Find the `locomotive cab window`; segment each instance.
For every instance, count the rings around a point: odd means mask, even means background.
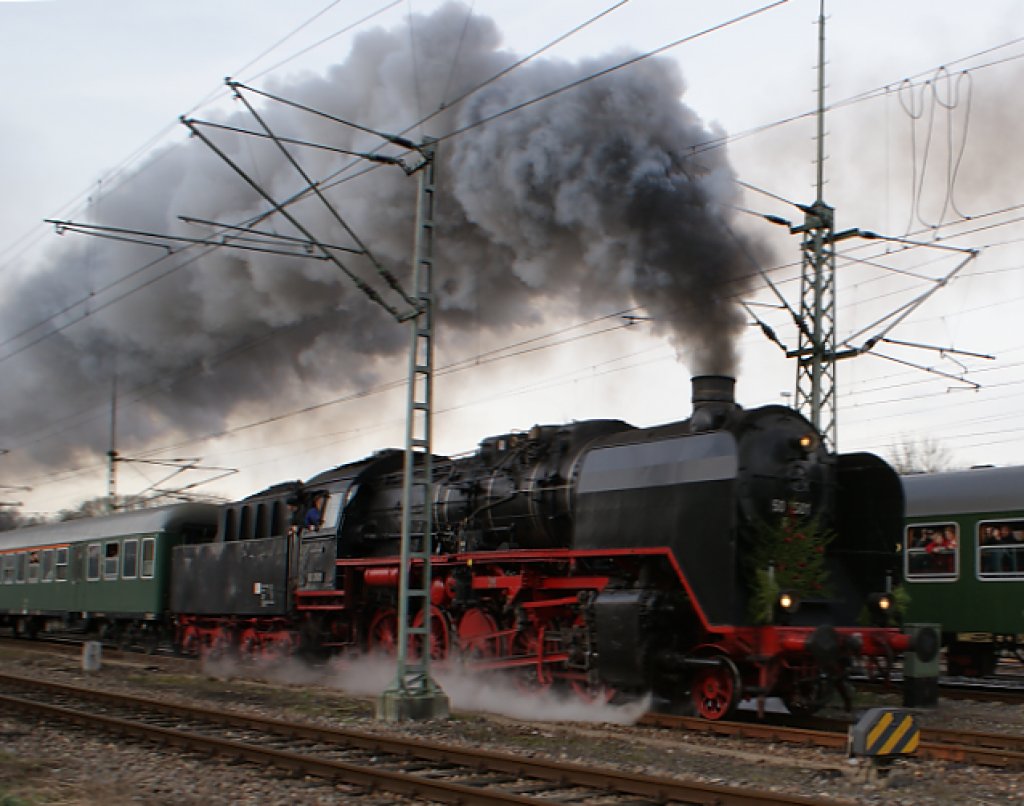
[[[905,537],[905,574],[907,579],[933,580],[938,579],[955,579],[959,571],[959,529],[956,523],[917,524],[907,527]]]
[[[125,539],[123,546],[122,569],[121,574],[123,579],[133,579],[137,577],[138,573],[138,539]]]
[[[322,514],[323,523],[325,528],[329,528],[337,523],[342,502],[340,495],[333,495],[327,494],[324,503],[324,510]]]
[[[141,578],[152,578],[154,575],[156,553],[155,548],[156,541],[155,538],[149,537],[142,540],[142,554],[140,574]]]
[[[1024,577],[1024,520],[997,520],[978,523],[978,559],[979,577],[983,579],[1018,579]]]
[[[56,561],[55,574],[57,582],[66,581],[68,578],[68,548],[63,547],[56,550]]]
[[[91,544],[87,546],[86,561],[86,579],[89,581],[97,581],[100,577],[100,544]]]

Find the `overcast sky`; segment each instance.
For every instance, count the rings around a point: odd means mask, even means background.
[[[202,464],[239,470],[204,490],[237,496],[402,443],[404,404],[402,380],[404,330],[387,328],[344,297],[348,328],[319,331],[292,354],[293,336],[325,312],[308,306],[300,320],[278,303],[289,268],[252,274],[263,295],[259,309],[209,280],[239,269],[227,259],[195,262],[177,272],[189,298],[157,281],[117,301],[104,287],[140,269],[160,254],[69,233],[59,238],[43,218],[125,224],[157,207],[162,217],[244,214],[235,177],[200,158],[178,116],[223,120],[241,109],[222,84],[226,75],[274,92],[350,98],[369,126],[407,127],[447,99],[473,53],[481,69],[524,57],[615,4],[610,0],[485,0],[448,7],[433,1],[230,0],[141,3],[124,0],[0,1],[3,190],[0,194],[0,262],[6,297],[0,349],[0,482],[23,490],[0,488],[0,500],[21,501],[27,511],[48,512],[105,493],[112,376],[120,375],[118,448],[126,458],[201,457]],[[952,466],[1019,463],[1024,443],[1024,331],[1018,324],[1024,286],[1020,243],[1024,180],[1024,18],[1018,2],[832,0],[827,8],[825,200],[836,209],[836,229],[860,228],[933,246],[849,239],[838,249],[838,335],[855,347],[880,334],[891,340],[838,366],[839,448],[891,454],[901,443],[931,439],[947,449]],[[797,307],[799,238],[760,216],[766,213],[800,223],[798,204],[813,202],[818,2],[630,0],[520,68],[524,86],[576,77],[683,39],[659,57],[676,62],[682,83],[649,62],[615,72],[616,87],[635,105],[621,108],[645,143],[698,131],[726,145],[694,155],[698,184],[745,247],[739,250]],[[595,196],[560,197],[559,219],[584,219],[592,204],[604,223],[584,222],[565,261],[580,253],[579,274],[544,269],[544,254],[525,255],[502,238],[536,236],[537,223],[499,231],[481,252],[449,244],[437,277],[465,290],[477,255],[517,254],[516,277],[529,288],[503,309],[500,286],[472,285],[480,300],[453,292],[451,328],[438,336],[438,365],[468,364],[437,379],[435,442],[439,452],[464,452],[491,433],[601,416],[647,426],[689,416],[689,378],[699,360],[647,303],[634,313],[654,319],[630,325],[614,314],[638,299],[584,287],[618,282],[606,269],[618,237],[615,196],[623,190],[609,180]],[[798,342],[793,324],[759,275],[736,296],[749,304],[738,334],[737,397],[746,407],[791,399],[796,367],[753,323],[756,314],[790,350]],[[338,199],[371,248],[399,264],[413,236],[405,217],[415,184],[397,172],[383,183]],[[473,198],[497,221],[514,214],[490,203],[508,166],[494,125],[447,143],[462,216],[475,217]],[[554,163],[617,129],[569,115],[570,101],[558,100],[521,113],[522,131],[563,127],[546,159]],[[163,467],[124,461],[119,468],[119,493],[130,494],[160,483]],[[171,306],[199,298],[212,310],[165,331],[156,321]],[[275,184],[279,170],[251,145],[234,146],[255,179]],[[436,53],[418,43],[420,82],[398,51],[427,35],[454,43]],[[954,271],[953,279],[889,331],[885,316],[918,298]],[[646,90],[674,93],[689,112],[660,121],[668,102],[644,108]],[[489,30],[465,25],[469,11],[492,20],[501,42],[465,41]],[[461,107],[409,135],[445,135],[456,125]],[[267,357],[265,384],[238,368],[254,350]],[[319,265],[303,267],[295,282],[319,282],[313,272],[337,271]],[[314,163],[321,179],[344,163],[323,156]],[[293,376],[270,373],[275,360],[301,363]],[[194,372],[186,391],[174,354]],[[205,477],[194,471],[173,481],[185,485]],[[746,189],[721,184],[731,171]],[[237,320],[230,339],[220,320]],[[504,90],[496,81],[489,109]]]

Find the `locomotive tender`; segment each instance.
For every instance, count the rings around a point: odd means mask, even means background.
[[[815,711],[858,661],[881,668],[912,641],[887,623],[888,594],[897,572],[903,501],[899,477],[873,454],[830,455],[807,420],[787,407],[770,405],[747,411],[735,404],[731,377],[695,377],[690,419],[642,430],[614,420],[587,421],[486,438],[475,453],[459,458],[433,457],[430,617],[432,659],[481,672],[502,672],[531,687],[563,686],[586,696],[650,691],[673,706],[691,699],[698,713],[712,720],[727,715],[745,697],[781,696],[792,711]],[[399,558],[403,453],[388,450],[297,483],[282,485],[223,508],[216,541],[175,548],[170,602],[178,644],[187,652],[234,650],[255,654],[394,651],[398,637]],[[316,500],[318,519],[301,529],[292,514]],[[422,517],[424,500],[412,502]]]

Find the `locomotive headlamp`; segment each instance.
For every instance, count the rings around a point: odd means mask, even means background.
[[[890,593],[873,593],[868,598],[868,607],[875,622],[884,627],[888,621],[889,615],[894,612],[894,599]]]
[[[819,439],[816,434],[809,432],[797,437],[796,444],[806,453],[811,453],[818,447]]]
[[[778,610],[785,613],[792,613],[796,611],[798,607],[798,600],[791,592],[781,592],[778,596],[776,602]]]

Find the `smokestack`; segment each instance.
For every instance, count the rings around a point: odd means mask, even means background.
[[[691,417],[691,431],[697,432],[715,429],[721,427],[728,415],[737,408],[734,395],[735,378],[723,375],[702,375],[691,378],[693,413]]]

